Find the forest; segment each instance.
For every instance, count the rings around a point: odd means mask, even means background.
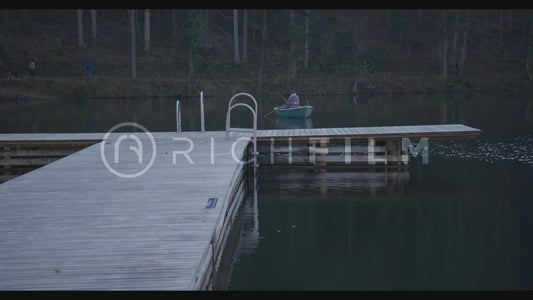
[[[350,94],[503,91],[523,91],[531,88],[533,81],[533,11],[516,9],[4,9],[0,21],[0,70],[4,76],[0,80],[0,91],[4,98],[19,94],[40,97],[164,97],[195,93],[202,90],[209,94],[230,94],[241,91],[284,94],[293,89],[309,94]],[[29,63],[33,58],[36,63],[35,76],[30,76]],[[89,60],[95,62],[92,74],[86,73]]]

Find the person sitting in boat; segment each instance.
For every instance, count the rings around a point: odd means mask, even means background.
[[[286,102],[285,108],[295,108],[299,107],[299,98],[295,91],[292,91]]]

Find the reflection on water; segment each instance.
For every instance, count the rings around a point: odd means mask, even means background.
[[[250,193],[244,204],[249,212],[247,225],[240,227],[241,236],[250,236],[254,228],[259,228],[258,239],[241,239],[228,275],[230,279],[225,288],[231,290],[486,290],[533,289],[533,260],[530,255],[533,245],[530,235],[533,225],[529,213],[533,209],[529,187],[533,172],[529,166],[510,162],[495,165],[476,160],[434,157],[428,166],[414,160],[407,175],[369,172],[310,173],[288,170],[283,173],[262,171],[259,175],[257,197],[257,215],[253,214],[253,198]]]
[[[263,124],[263,129],[294,129],[313,128],[313,122],[312,117],[304,118],[293,118],[281,117],[277,116],[273,117],[267,114],[263,118],[267,124]]]
[[[530,96],[516,95],[480,95],[446,96],[440,95],[358,96],[356,100],[351,96],[341,95],[321,95],[309,96],[309,103],[314,106],[313,115],[306,119],[292,120],[278,119],[272,114],[268,114],[279,101],[278,99],[254,95],[259,104],[258,121],[258,129],[290,128],[292,126],[303,128],[317,128],[363,126],[442,124],[460,123],[482,129],[483,136],[492,135],[513,137],[530,133],[533,126],[533,101]],[[105,132],[120,122],[137,122],[152,131],[176,131],[175,98],[158,98],[156,99],[84,99],[14,102],[5,101],[0,103],[0,132]],[[216,97],[204,94],[206,130],[225,130],[225,114],[230,97]],[[184,131],[200,130],[200,100],[199,96],[179,99],[182,111],[182,126]],[[251,127],[251,114],[244,108],[235,110],[232,114],[232,127]]]
[[[499,139],[487,139],[463,140],[437,141],[432,143],[428,154],[439,157],[450,158],[455,157],[469,159],[476,159],[490,163],[498,163],[504,161],[514,161],[527,164],[533,167],[533,135],[526,135]]]
[[[276,116],[276,122],[279,128],[297,129],[306,128],[313,128],[313,123],[312,118],[308,117],[309,118],[290,118]]]
[[[283,172],[270,172],[262,174],[261,184],[276,185],[278,189],[289,196],[292,195],[318,195],[326,197],[328,193],[328,189],[337,193],[344,193],[352,195],[363,192],[364,193],[369,192],[373,193],[384,190],[397,189],[410,179],[408,171],[394,171],[390,170],[384,171],[369,171],[365,170],[357,171],[335,171],[331,170],[327,172],[300,171],[296,170],[287,170]]]
[[[359,199],[356,201],[380,201],[371,197],[381,193],[388,195],[403,194],[404,186],[409,180],[409,173],[405,171],[370,171],[366,170],[353,171],[316,172],[300,169],[293,169],[282,173],[269,168],[260,170],[257,177],[250,179],[248,197],[244,200],[231,234],[237,235],[238,242],[226,251],[225,255],[231,255],[232,259],[226,265],[222,265],[217,280],[214,284],[214,289],[226,289],[229,281],[232,277],[234,267],[240,267],[241,260],[248,256],[256,256],[268,241],[262,240],[271,238],[271,234],[282,236],[286,233],[305,232],[308,228],[297,222],[291,222],[281,225],[277,224],[275,230],[266,223],[263,216],[265,192],[257,191],[266,188],[268,194],[274,193],[277,199],[267,200],[284,206],[288,205],[306,209],[324,201],[321,205],[329,206],[333,198],[344,198]],[[287,212],[279,210],[276,214],[276,217]],[[269,286],[259,286],[258,289],[263,289]],[[256,185],[259,177],[261,185]],[[264,230],[260,230],[261,226],[265,226]],[[301,272],[296,268],[294,272]],[[290,202],[295,202],[293,206]],[[254,183],[250,182],[255,179]]]

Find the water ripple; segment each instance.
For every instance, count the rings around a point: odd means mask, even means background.
[[[431,142],[428,150],[430,156],[449,158],[459,158],[476,159],[490,163],[497,163],[503,161],[514,161],[527,164],[533,167],[533,135],[527,135],[495,140],[488,139],[460,140],[443,140]]]

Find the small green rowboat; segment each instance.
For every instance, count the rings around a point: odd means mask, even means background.
[[[298,106],[300,107],[292,108],[283,108],[275,107],[274,109],[276,112],[278,117],[291,118],[306,118],[310,116],[312,114],[313,110],[313,106]]]

